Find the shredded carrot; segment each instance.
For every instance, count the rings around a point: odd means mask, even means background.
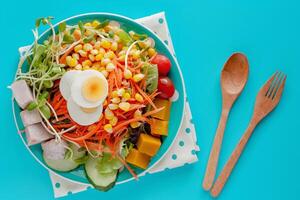
[[[129,124],[133,122],[142,121],[146,121],[146,118],[144,117],[136,117],[138,118],[134,118],[124,121],[122,121],[117,125],[113,128],[114,133],[115,132],[119,130],[123,127],[128,125]]]
[[[135,83],[133,83],[135,87],[138,91],[151,105],[154,109],[158,109],[157,108],[156,106],[146,93]]]
[[[147,117],[152,115],[158,112],[159,112],[165,108],[164,105],[163,107],[155,109],[144,114],[143,113],[143,117]]]
[[[66,57],[73,51],[74,47],[71,48],[67,50],[69,51],[67,51],[60,57],[59,62],[63,64],[67,63],[66,62]]]
[[[127,163],[122,157],[122,155],[121,157],[118,153],[116,156],[120,161],[120,163],[121,161],[123,165],[124,163],[124,165],[133,177],[137,180],[138,180],[138,177],[134,171]]]

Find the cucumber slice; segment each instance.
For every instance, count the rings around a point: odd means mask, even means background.
[[[79,165],[70,158],[71,159],[54,160],[45,158],[44,154],[43,157],[43,158],[46,164],[52,169],[63,172],[67,172],[72,170],[78,167]]]
[[[46,158],[43,152],[43,158],[46,164],[52,169],[63,172],[67,172],[72,170],[76,168],[80,165],[76,160],[81,158],[85,156],[86,155],[86,151],[85,150],[81,151],[80,148],[75,145],[71,143],[69,145],[73,152],[73,157],[71,157],[67,159],[54,160]]]
[[[110,173],[100,173],[98,169],[99,161],[100,163],[102,158],[95,158],[89,157],[85,165],[85,171],[87,178],[92,185],[97,189],[103,191],[107,191],[112,188],[115,184],[118,172],[118,170],[112,169]]]

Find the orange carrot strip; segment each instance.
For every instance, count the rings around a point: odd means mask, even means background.
[[[163,107],[155,109],[144,114],[143,117],[146,117],[154,114],[158,112],[159,112],[165,108],[164,105]]]
[[[151,105],[154,109],[157,109],[156,105],[155,105],[146,93],[135,83],[134,84],[135,86],[138,91]]]
[[[66,62],[66,57],[73,51],[74,47],[71,48],[62,55],[59,60],[59,63],[65,64]]]
[[[120,163],[121,161],[123,165],[124,163],[124,165],[133,177],[137,180],[138,180],[138,177],[134,171],[127,163],[118,153],[116,156],[120,161]]]
[[[133,122],[142,121],[146,121],[146,118],[144,117],[136,117],[138,118],[133,118],[125,121],[121,121],[118,125],[113,128],[114,133],[115,132],[119,130],[124,126],[126,126],[131,123]]]

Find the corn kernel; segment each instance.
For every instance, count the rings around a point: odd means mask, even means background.
[[[77,53],[73,53],[72,56],[74,58],[77,60],[79,60],[79,54]]]
[[[130,103],[126,102],[123,102],[119,103],[119,108],[124,111],[127,112],[130,108]]]
[[[75,67],[78,63],[76,59],[70,56],[67,56],[66,59],[66,64],[70,67]]]
[[[112,133],[113,131],[112,125],[111,124],[108,124],[104,125],[104,130],[109,133]]]
[[[134,113],[134,116],[135,118],[140,117],[142,116],[142,112],[140,110],[136,110]]]
[[[140,52],[141,54],[140,50],[135,50],[137,51],[134,51],[132,55],[133,59],[137,59],[140,58]]]
[[[139,122],[131,122],[130,125],[132,128],[137,128],[142,124]]]
[[[118,118],[114,116],[110,121],[109,119],[109,123],[113,126],[115,126],[117,124],[118,120]]]
[[[91,52],[91,54],[96,55],[98,54],[98,50],[96,49],[92,49]]]
[[[124,78],[127,79],[131,79],[132,77],[132,72],[130,70],[126,69],[124,71]]]
[[[100,22],[98,20],[94,20],[91,25],[92,25],[92,27],[96,28],[99,24],[100,26]]]
[[[116,51],[118,48],[118,43],[114,41],[111,46],[111,50],[114,51]]]
[[[125,61],[125,57],[127,56],[124,55],[122,55],[118,57],[118,61],[123,62]]]
[[[108,108],[106,108],[104,112],[105,118],[105,119],[110,120],[114,117],[114,113]]]
[[[121,101],[119,97],[115,97],[111,99],[111,102],[115,104],[121,103],[119,102]]]
[[[85,70],[90,70],[90,67],[88,66],[83,66],[82,69]]]
[[[78,51],[82,50],[83,46],[80,44],[76,45],[74,48],[74,50],[77,54]]]
[[[117,90],[117,92],[118,96],[122,97],[125,92],[125,89],[123,88],[121,88]]]
[[[81,64],[77,64],[75,67],[76,70],[82,70],[82,65]]]
[[[149,48],[148,51],[148,55],[151,57],[155,55],[156,53],[155,49],[153,48]]]
[[[91,67],[92,63],[90,60],[86,60],[82,62],[82,66],[85,67]]]
[[[101,60],[101,64],[102,66],[106,66],[107,64],[111,62],[111,60],[109,58],[105,58]]]
[[[144,74],[137,74],[133,76],[133,81],[135,82],[139,82],[146,76]]]
[[[118,91],[114,90],[113,92],[112,90],[112,97],[114,98],[118,98]]]
[[[95,56],[93,54],[89,54],[88,57],[90,60],[91,61],[93,62],[95,60]]]
[[[106,70],[109,72],[111,72],[116,68],[114,64],[112,63],[108,63],[106,66]]]
[[[87,23],[85,23],[84,26],[91,27],[93,25],[89,22]]]
[[[115,110],[119,108],[120,107],[116,104],[112,103],[108,105],[108,108],[111,110]]]
[[[121,96],[123,97],[122,100],[124,101],[128,101],[131,97],[131,95],[127,92],[126,92]]]
[[[94,48],[98,50],[99,50],[101,46],[101,42],[99,41],[98,41],[94,44]]]
[[[138,102],[142,103],[144,100],[142,96],[143,95],[141,95],[138,93],[135,94],[135,98]]]
[[[103,59],[103,54],[100,53],[96,55],[95,58],[96,61],[101,61],[102,57]]]
[[[116,55],[115,55],[113,51],[109,51],[105,53],[104,56],[106,58],[112,59],[115,58]]]
[[[105,49],[110,49],[111,45],[111,42],[105,39],[104,38],[101,42],[101,47],[103,47]]]
[[[106,70],[102,70],[101,72],[104,76],[106,79],[108,76],[108,72]]]
[[[97,70],[100,70],[101,65],[100,62],[94,62],[92,65],[92,67],[97,68]]]
[[[93,47],[90,43],[85,43],[83,47],[83,50],[86,51],[90,51],[94,48]]]
[[[86,57],[87,57],[87,52],[83,50],[79,50],[78,53],[81,55],[79,56]]]

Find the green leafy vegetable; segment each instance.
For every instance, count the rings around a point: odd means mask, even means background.
[[[99,29],[103,28],[109,24],[109,20],[106,20],[104,21],[98,25],[95,29]]]
[[[67,149],[65,153],[64,159],[66,160],[70,159],[73,153],[72,152],[70,149]]]
[[[84,26],[81,20],[80,22],[79,20],[78,25],[78,26],[81,32],[81,34],[84,34],[85,30]]]
[[[51,113],[50,109],[47,105],[43,105],[39,108],[42,113],[46,119],[49,119],[51,117]]]
[[[158,69],[156,65],[152,65],[152,64],[147,63],[143,65],[141,69],[142,69],[142,73],[145,74],[146,78],[146,86],[147,92],[151,93],[155,91],[157,89],[158,83]]]
[[[78,164],[85,164],[89,157],[87,155],[76,159],[74,159],[74,162]]]
[[[86,43],[90,42],[94,39],[94,35],[93,34],[83,39],[83,42]]]
[[[35,102],[33,101],[29,103],[27,107],[27,110],[30,111],[31,111],[37,108],[38,106],[39,105]]]
[[[117,34],[119,37],[122,43],[122,44],[127,46],[131,44],[129,43],[132,43],[132,39],[128,33],[122,30],[121,30],[117,32]]]
[[[69,34],[64,34],[63,38],[63,42],[69,44],[74,42],[75,41],[73,37]]]
[[[66,22],[63,22],[59,24],[58,29],[60,33],[61,31],[61,33],[65,31],[66,29]]]

